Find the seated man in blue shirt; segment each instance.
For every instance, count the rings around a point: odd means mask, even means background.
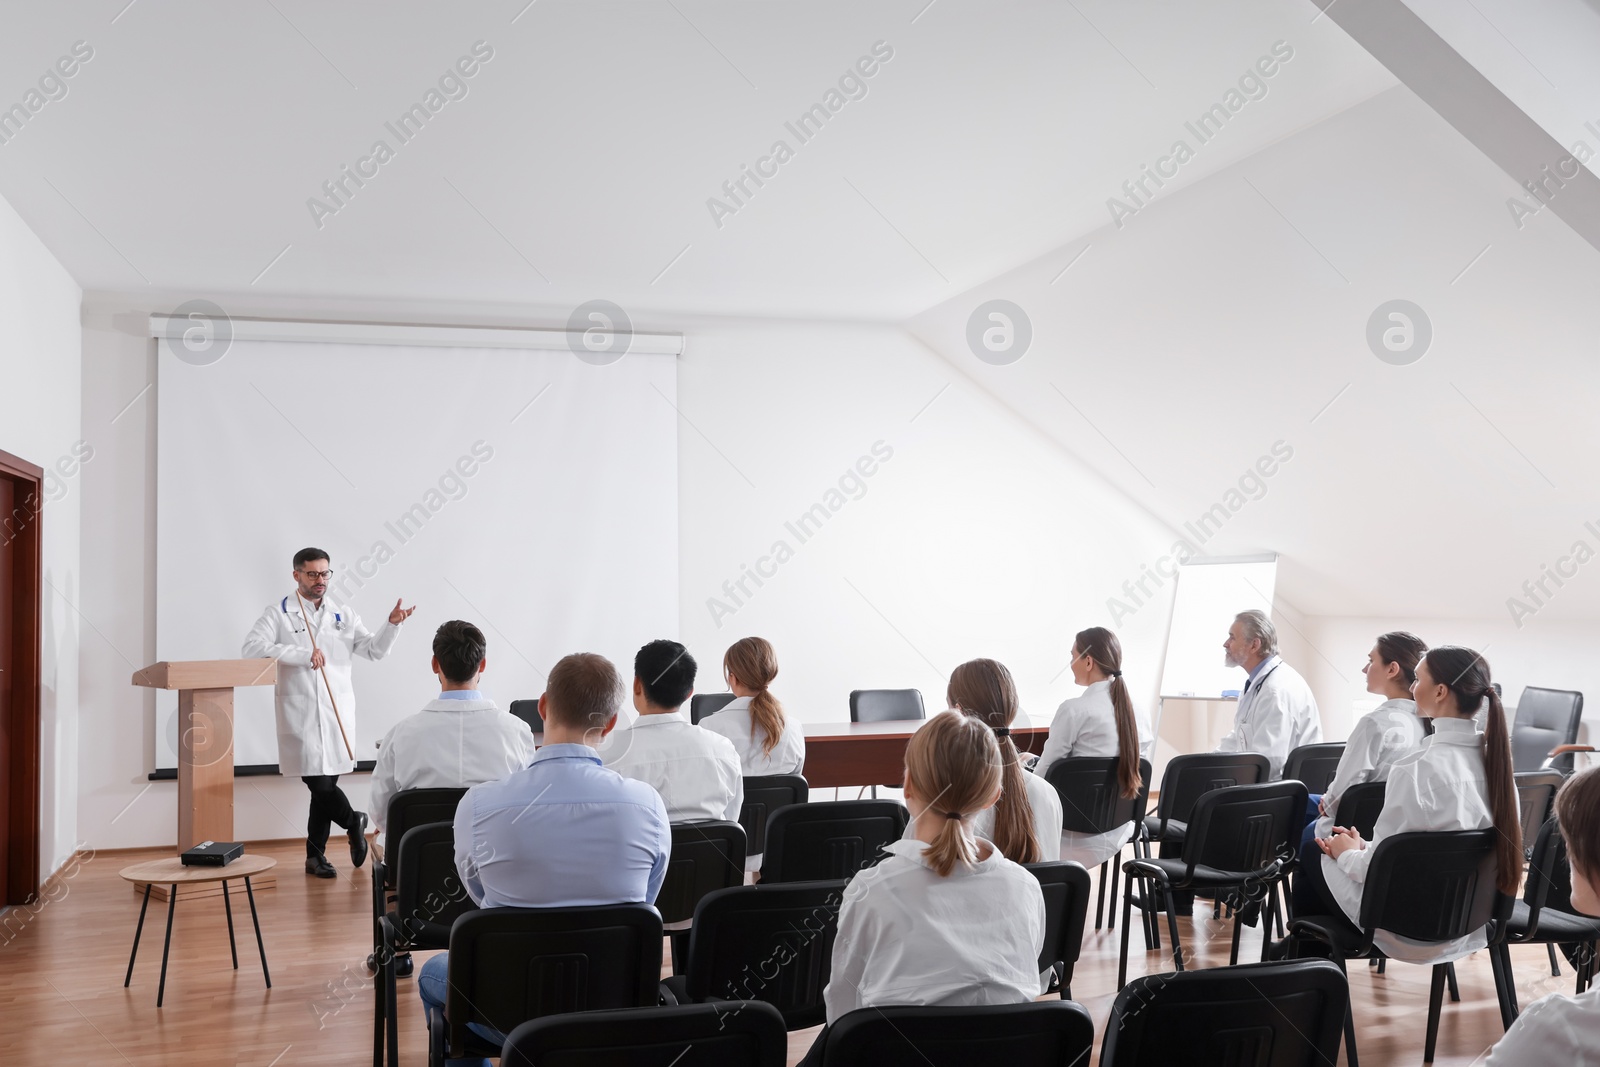
[[[470,897],[481,907],[574,907],[634,902],[654,903],[667,871],[671,836],[666,807],[655,789],[603,767],[594,746],[615,727],[623,695],[623,683],[611,662],[594,653],[564,656],[552,669],[538,707],[545,724],[543,743],[527,768],[502,779],[471,787],[459,804],[454,823],[455,863]],[[430,958],[420,971],[419,990],[427,1012],[443,1009],[447,986],[447,953]],[[504,1035],[483,1035],[499,1041]]]

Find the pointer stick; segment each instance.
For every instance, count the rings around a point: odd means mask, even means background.
[[[337,706],[336,700],[327,677],[324,665],[319,671],[325,684],[347,753],[350,759],[354,760],[354,755],[340,715]],[[319,651],[313,629],[307,620],[306,629],[312,643],[314,652]],[[302,619],[306,618],[305,604],[297,588],[296,594],[302,613]]]

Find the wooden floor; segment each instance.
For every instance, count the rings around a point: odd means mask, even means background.
[[[373,986],[363,964],[370,947],[370,878],[366,869],[351,871],[347,857],[334,856],[340,877],[329,882],[302,875],[303,843],[285,842],[251,846],[251,850],[280,860],[278,887],[257,896],[274,988],[265,990],[243,900],[234,901],[241,967],[231,968],[221,899],[179,900],[164,1008],[155,1008],[165,911],[152,904],[131,988],[122,987],[140,900],[116,874],[120,867],[164,853],[148,851],[94,854],[47,889],[40,907],[14,909],[0,917],[0,1058],[7,1065],[51,1065],[66,1061],[155,1067],[174,1063],[265,1067],[370,1063]],[[1429,970],[1391,962],[1383,977],[1358,964],[1352,982],[1361,1059],[1369,1065],[1421,1063]],[[1478,1063],[1501,1032],[1488,958],[1481,953],[1458,963],[1462,1003],[1444,1005],[1436,1064]],[[1103,1029],[1114,995],[1118,940],[1109,932],[1093,932],[1093,915],[1074,983],[1075,993]],[[1512,950],[1522,1005],[1549,991],[1572,992],[1571,969],[1552,979],[1542,946]],[[1230,927],[1205,915],[1180,924],[1187,945],[1197,948],[1200,966],[1226,963]],[[401,985],[402,1062],[420,1066],[426,1059],[422,1014],[412,979]],[[1130,973],[1170,969],[1170,959],[1140,952],[1136,929]],[[810,1029],[790,1035],[790,1064],[801,1058],[816,1033]],[[1247,930],[1243,958],[1259,953],[1259,933]]]

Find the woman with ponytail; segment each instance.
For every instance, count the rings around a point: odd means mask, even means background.
[[[855,875],[844,891],[825,1002],[828,1024],[859,1008],[889,1005],[992,1005],[1031,1002],[1040,992],[1039,958],[1045,931],[1045,906],[1035,875],[1005,858],[993,844],[974,835],[975,816],[997,802],[1002,780],[1001,755],[990,727],[968,715],[939,714],[909,739],[905,760],[905,798],[915,820],[915,837],[894,842],[882,862]],[[819,1062],[828,1033],[825,1029],[803,1063]]]
[[[699,725],[731,740],[739,754],[744,776],[800,774],[805,760],[805,745],[800,725],[787,717],[781,704],[769,689],[778,672],[778,665],[773,645],[760,637],[748,637],[735,642],[725,653],[723,666],[728,686],[736,698],[716,713],[701,720]]]
[[[1063,817],[1059,795],[1046,781],[1023,770],[1019,753],[1010,736],[1010,727],[1019,710],[1019,701],[1012,676],[1006,667],[993,659],[976,659],[962,664],[952,672],[946,689],[949,707],[979,721],[991,729],[998,743],[1001,768],[1001,795],[998,803],[975,816],[974,831],[978,837],[992,842],[1007,859],[1019,864],[1059,860]]]
[[[1324,911],[1331,904],[1356,924],[1372,846],[1394,833],[1496,829],[1497,887],[1513,897],[1519,889],[1523,863],[1520,818],[1506,717],[1498,694],[1492,688],[1489,666],[1474,650],[1448,645],[1427,652],[1417,668],[1413,691],[1419,714],[1433,719],[1434,732],[1416,749],[1395,762],[1389,774],[1384,805],[1369,843],[1354,829],[1334,826],[1330,837],[1316,839],[1324,857],[1301,872],[1307,885],[1296,890],[1298,900],[1310,889],[1320,896]],[[1459,958],[1486,946],[1486,930],[1480,929],[1449,943],[1418,942],[1379,930],[1374,943],[1389,956],[1417,964],[1438,964]],[[1482,735],[1477,734],[1473,721],[1482,710],[1484,719]]]
[[[1118,757],[1118,784],[1124,797],[1133,797],[1140,788],[1139,760],[1152,754],[1155,739],[1147,717],[1135,709],[1122,674],[1122,651],[1116,634],[1101,626],[1080,631],[1073,640],[1070,665],[1075,683],[1087,687],[1081,695],[1065,700],[1057,710],[1035,772],[1041,779],[1056,761],[1069,757]],[[1134,823],[1102,834],[1062,833],[1061,858],[1095,868],[1113,857],[1133,838]]]
[[[1386,698],[1381,704],[1356,722],[1347,740],[1335,774],[1319,803],[1318,817],[1306,830],[1309,838],[1330,836],[1339,797],[1354,784],[1386,781],[1395,760],[1418,747],[1427,731],[1411,692],[1419,662],[1428,649],[1423,641],[1411,633],[1399,631],[1379,635],[1363,669],[1367,692]]]

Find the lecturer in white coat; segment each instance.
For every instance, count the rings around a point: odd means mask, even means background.
[[[1249,676],[1238,701],[1233,729],[1219,742],[1216,752],[1256,752],[1269,758],[1269,781],[1280,781],[1289,752],[1297,747],[1321,742],[1320,716],[1314,696],[1304,678],[1278,656],[1276,628],[1266,614],[1256,609],[1238,613],[1223,644],[1226,666],[1246,668]]]
[[[354,812],[336,780],[356,768],[340,733],[339,718],[353,745],[356,731],[351,666],[354,655],[377,661],[387,655],[398,637],[400,625],[416,610],[397,603],[377,633],[369,632],[353,610],[326,597],[332,574],[328,552],[307,547],[294,555],[292,576],[297,589],[269,604],[246,637],[241,653],[247,658],[271,658],[279,661],[275,697],[280,773],[300,777],[312,792],[307,830],[306,873],[331,879],[336,873],[324,854],[331,823],[347,831],[353,866],[361,866],[367,856],[366,813]],[[339,720],[330,702],[328,686],[337,702]]]

